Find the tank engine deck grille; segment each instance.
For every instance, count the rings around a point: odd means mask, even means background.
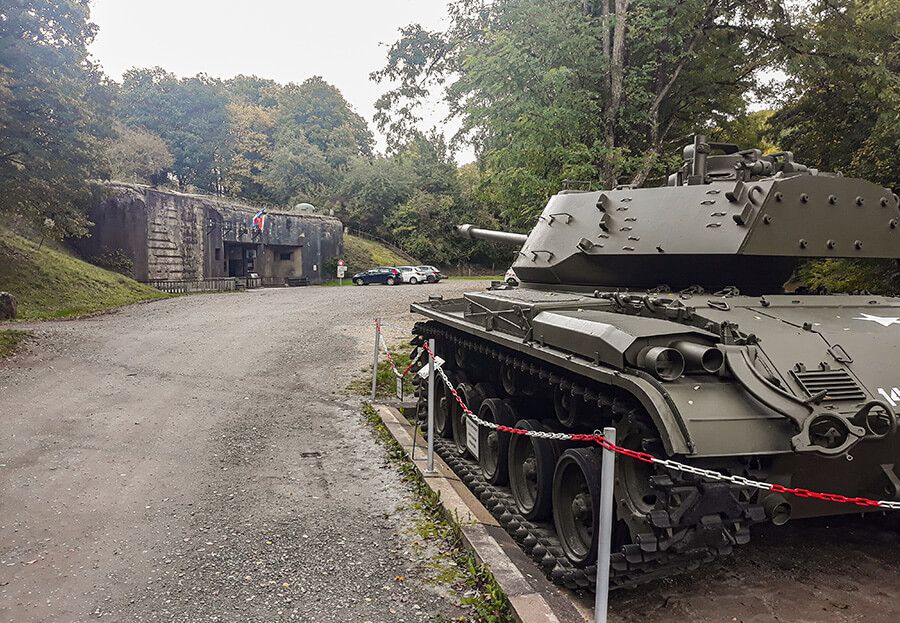
[[[824,390],[827,392],[824,401],[860,401],[865,399],[866,395],[864,391],[846,370],[824,370],[790,371],[804,390],[811,396]]]

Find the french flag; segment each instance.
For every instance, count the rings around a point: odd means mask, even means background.
[[[261,233],[263,232],[267,213],[265,208],[258,211],[253,218],[253,223],[256,227]]]

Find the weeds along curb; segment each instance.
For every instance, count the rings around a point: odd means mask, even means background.
[[[414,485],[418,496],[428,501],[430,512],[451,526],[453,542],[461,552],[462,559],[485,584],[491,598],[487,615],[474,620],[489,622],[516,621],[520,623],[572,623],[594,620],[590,608],[575,595],[552,584],[541,569],[531,560],[478,499],[439,456],[435,456],[435,473],[425,473],[427,465],[424,442],[416,445],[415,456],[408,456],[413,447],[414,426],[393,407],[366,404],[365,414],[400,465],[405,478]],[[496,610],[498,603],[505,603],[506,610]],[[493,598],[494,594],[502,596],[501,600]]]
[[[463,576],[466,587],[475,592],[475,596],[464,596],[461,601],[472,610],[478,623],[510,623],[514,621],[509,601],[487,567],[477,562],[474,555],[464,547],[462,528],[457,517],[452,516],[442,505],[439,494],[430,488],[399,442],[394,437],[373,406],[367,402],[363,405],[363,415],[386,450],[388,459],[398,469],[404,482],[416,498],[416,507],[434,525],[434,535],[444,541],[454,562]]]

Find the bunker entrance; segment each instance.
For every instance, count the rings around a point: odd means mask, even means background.
[[[258,255],[258,245],[249,243],[244,243],[224,242],[225,268],[226,274],[230,277],[247,277],[251,272],[256,272],[256,267]]]

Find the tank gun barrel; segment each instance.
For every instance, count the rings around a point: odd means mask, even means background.
[[[524,245],[528,235],[523,234],[478,228],[471,224],[457,225],[457,230],[459,234],[468,239],[493,241],[518,246]]]

